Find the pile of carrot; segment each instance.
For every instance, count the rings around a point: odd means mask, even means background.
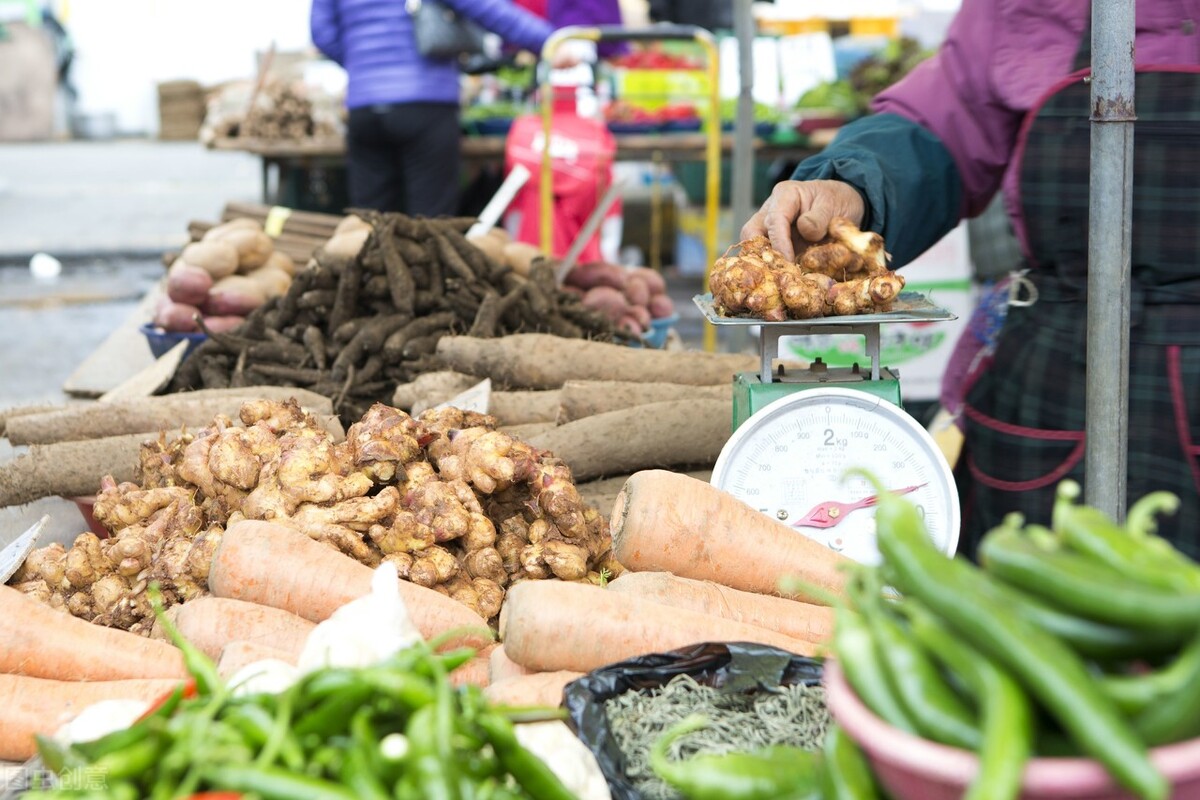
[[[493,653],[488,694],[495,701],[516,704],[559,704],[565,684],[598,667],[637,656],[715,640],[765,643],[799,655],[819,655],[832,632],[832,611],[817,601],[843,592],[845,559],[701,480],[657,469],[633,474],[620,493],[610,522],[617,561],[630,570],[603,588],[559,581],[524,582],[511,588],[500,616],[501,648]],[[814,589],[811,597],[781,594],[780,585],[785,578],[797,578]]]

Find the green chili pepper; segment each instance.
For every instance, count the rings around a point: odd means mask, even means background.
[[[343,691],[325,698],[322,702],[302,716],[297,718],[292,727],[293,734],[301,738],[312,735],[323,738],[335,732],[347,730],[350,718],[372,694],[372,687],[364,683],[350,687]]]
[[[914,642],[911,636],[883,606],[879,596],[882,589],[877,578],[869,578],[863,572],[865,583],[851,582],[852,595],[872,634],[885,675],[900,704],[921,736],[936,741],[967,749],[978,749],[980,742],[980,732],[971,712],[941,675],[930,656]]]
[[[372,692],[396,699],[408,709],[416,709],[434,702],[437,697],[434,688],[429,680],[410,672],[403,672],[388,668],[378,667],[364,670],[360,676],[360,680]]]
[[[966,641],[1013,673],[1089,754],[1103,763],[1119,783],[1148,800],[1166,800],[1170,785],[1149,759],[1145,746],[1100,689],[1078,656],[1058,639],[1046,633],[1016,613],[992,590],[993,578],[962,560],[949,558],[933,545],[913,504],[892,495],[872,476],[867,477],[879,490],[876,518],[878,547],[904,593],[919,599]]]
[[[706,727],[709,723],[703,715],[690,715],[666,731],[653,745],[649,754],[649,762],[656,775],[691,800],[799,800],[803,798],[820,797],[821,781],[819,756],[814,752],[792,747],[776,746],[750,753],[733,752],[720,755],[698,755],[683,761],[670,761],[668,751],[672,743],[687,734]]]
[[[1169,545],[1165,540],[1131,534],[1127,528],[1123,528],[1098,509],[1074,504],[1081,491],[1079,485],[1072,480],[1059,483],[1053,514],[1055,529],[1067,546],[1104,564],[1123,575],[1147,585],[1169,590],[1200,590],[1200,569],[1184,555]]]
[[[341,782],[344,787],[352,791],[361,800],[391,800],[392,795],[380,779],[377,772],[373,770],[369,762],[367,751],[360,747],[352,747],[347,750],[341,776]]]
[[[258,767],[265,767],[272,764],[283,750],[288,739],[294,737],[291,727],[292,721],[292,710],[298,690],[297,685],[293,685],[279,696],[279,702],[272,728],[264,745],[253,763]]]
[[[574,796],[544,761],[521,745],[518,740],[512,723],[498,714],[483,714],[476,720],[504,770],[514,777],[517,783],[532,800],[571,800]]]
[[[1024,538],[1019,531],[999,527],[988,533],[980,544],[980,560],[987,571],[1003,581],[1042,598],[1066,611],[1109,624],[1172,632],[1184,637],[1194,632],[1200,619],[1200,593],[1164,589],[1136,583],[1127,576],[1087,557],[1064,551],[1047,552]]]
[[[915,725],[892,689],[871,630],[861,615],[848,608],[839,606],[835,611],[835,624],[833,634],[833,642],[838,661],[851,687],[867,707],[880,718],[892,726],[913,734],[917,733]]]
[[[824,744],[823,800],[875,800],[880,796],[870,767],[860,748],[840,726],[834,724],[829,727]]]
[[[921,646],[941,661],[961,680],[980,707],[983,736],[978,750],[980,761],[979,770],[966,795],[966,800],[1011,800],[1019,795],[1024,767],[1032,752],[1034,735],[1032,703],[1016,680],[952,634],[917,601],[906,600],[901,607],[910,620],[911,631]]]
[[[459,793],[448,741],[443,752],[437,709],[435,703],[416,710],[410,718],[405,733],[410,747],[409,768],[405,778],[417,793],[413,796],[425,797],[434,800],[459,800]]]
[[[204,780],[211,788],[233,790],[257,795],[264,800],[356,800],[357,795],[353,791],[333,782],[297,774],[285,769],[273,767],[219,765],[208,765],[203,772]]]
[[[1128,510],[1126,517],[1126,528],[1132,536],[1139,538],[1147,538],[1157,532],[1157,522],[1156,517],[1161,514],[1173,514],[1177,512],[1180,506],[1180,498],[1172,493],[1164,491],[1160,491],[1147,494],[1134,503]]]
[[[71,768],[88,766],[91,759],[86,756],[74,745],[64,743],[51,737],[39,734],[34,736],[38,753],[44,765],[58,775]]]
[[[1200,667],[1200,634],[1192,639],[1173,661],[1157,671],[1141,674],[1101,675],[1099,681],[1104,691],[1126,715],[1137,715],[1181,691]]]
[[[110,752],[94,761],[87,769],[97,775],[103,775],[112,780],[130,779],[144,775],[153,767],[166,747],[165,739],[157,737],[145,737],[121,750]]]
[[[185,666],[196,683],[197,693],[202,696],[212,695],[223,685],[214,662],[185,638],[164,612],[161,593],[157,582],[152,582],[147,589],[147,597],[156,616],[156,620],[168,637],[182,652]]]
[[[1151,682],[1159,675],[1169,672],[1170,680],[1164,679],[1159,687],[1165,691],[1133,719],[1134,728],[1148,745],[1155,746],[1181,741],[1200,734],[1200,634],[1199,632],[1178,659],[1162,673],[1145,677]]]

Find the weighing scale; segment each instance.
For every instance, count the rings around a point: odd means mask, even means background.
[[[894,493],[906,495],[922,514],[931,537],[943,552],[954,553],[959,538],[960,508],[952,471],[934,440],[923,427],[900,407],[899,374],[880,365],[880,327],[883,323],[950,321],[956,315],[934,305],[918,292],[901,292],[890,312],[774,322],[722,316],[714,309],[711,295],[696,296],[693,300],[714,327],[757,327],[762,365],[757,373],[735,374],[733,392],[733,434],[720,454],[712,475],[712,484],[855,561],[878,564],[873,512],[875,489],[861,477],[844,478],[847,469],[866,467]],[[832,368],[818,360],[805,369],[774,368],[782,336],[857,334],[865,337],[870,365]]]

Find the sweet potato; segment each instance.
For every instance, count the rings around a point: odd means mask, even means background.
[[[505,256],[505,243],[495,236],[491,235],[491,230],[488,233],[478,234],[466,237],[468,241],[483,252],[491,260],[498,263],[503,264],[507,263]]]
[[[221,651],[217,661],[217,669],[220,676],[227,681],[235,674],[248,665],[265,660],[272,659],[294,664],[297,658],[295,654],[261,643],[239,640],[228,643]]]
[[[795,577],[826,592],[842,593],[850,560],[711,485],[685,476],[660,470],[649,470],[633,474],[622,491],[610,519],[615,559],[633,571],[666,571],[681,577],[713,581],[735,589],[762,594],[778,594],[781,579]]]
[[[204,269],[180,259],[173,263],[168,271],[166,289],[167,295],[173,302],[186,304],[190,306],[199,306],[204,302],[214,283],[213,277]]]
[[[513,241],[503,245],[503,261],[519,275],[526,277],[530,274],[533,261],[541,255],[540,249],[536,245],[518,241]]]
[[[168,332],[199,332],[199,327],[194,318],[200,314],[200,309],[193,305],[168,300],[160,304],[153,319],[152,324],[156,327]]]
[[[246,273],[246,277],[255,282],[263,291],[267,299],[284,296],[291,284],[291,276],[287,272],[280,268],[265,265],[259,268]]]
[[[641,336],[647,331],[642,325],[637,317],[628,313],[621,316],[616,323],[616,328],[634,336]]]
[[[527,668],[542,672],[561,670],[587,672],[607,664],[650,653],[661,652],[707,641],[736,641],[768,644],[799,655],[812,655],[819,649],[815,643],[783,635],[771,630],[681,608],[673,608],[631,595],[609,591],[597,586],[551,580],[523,581],[509,588],[500,618],[500,635],[507,657]],[[578,624],[582,614],[589,622],[585,625]]]
[[[339,235],[344,233],[362,230],[370,230],[371,226],[367,221],[356,215],[350,214],[339,221],[334,230],[333,236]]]
[[[210,241],[222,239],[229,233],[236,230],[252,230],[263,231],[263,226],[258,220],[248,217],[236,217],[212,227],[207,230],[202,238],[203,241]]]
[[[9,586],[0,587],[0,673],[69,681],[98,681],[137,678],[185,678],[187,674],[180,651],[172,645],[121,630],[97,625],[50,607]]]
[[[508,658],[502,644],[497,644],[490,653],[488,674],[490,683],[494,683],[511,678],[535,674]]]
[[[290,276],[294,276],[297,270],[297,266],[291,257],[279,250],[274,250],[262,268],[274,268],[282,270]]]
[[[581,288],[586,290],[601,286],[605,286],[623,290],[628,274],[623,266],[600,261],[577,264],[565,277],[564,283]]]
[[[625,296],[630,306],[639,306],[644,307],[648,305],[651,297],[651,291],[649,286],[644,278],[638,275],[630,275],[626,280],[625,286],[623,290]]]
[[[72,681],[55,680],[17,675],[0,674],[0,761],[24,761],[36,755],[35,735],[51,735],[86,707],[103,701],[130,700],[152,703],[166,696],[183,681],[175,679],[151,679]]]
[[[217,281],[212,288],[207,299],[201,308],[204,314],[217,316],[232,315],[244,316],[265,303],[267,296],[262,287],[255,281],[243,275],[233,275]]]
[[[235,245],[230,242],[207,238],[201,241],[189,244],[184,248],[176,262],[182,261],[205,270],[215,281],[236,273],[239,255]]]
[[[238,270],[243,272],[260,267],[267,261],[274,249],[274,242],[259,226],[241,225],[226,228],[227,223],[209,230],[205,235],[203,241],[220,241],[228,243],[236,249],[238,256]]]
[[[626,316],[636,321],[643,332],[649,330],[652,320],[652,316],[648,309],[642,305],[632,305],[627,309]]]
[[[220,333],[232,331],[242,324],[245,320],[245,316],[235,315],[222,315],[218,316],[203,316],[204,326],[212,333]]]
[[[673,352],[651,349],[639,349],[593,341],[568,339],[546,334],[516,334],[493,339],[462,336],[445,336],[438,342],[437,355],[447,369],[492,379],[497,388],[556,389],[568,380],[610,380],[639,381],[652,380],[694,385],[710,385],[729,382],[735,372],[758,370],[761,361],[757,355],[715,354],[695,351]]]
[[[582,300],[582,306],[600,312],[615,322],[621,320],[626,314],[629,307],[629,301],[621,290],[607,286],[599,286],[588,290]]]
[[[670,296],[663,294],[658,294],[651,297],[647,307],[653,319],[660,319],[672,316],[675,312],[675,308],[674,303]]]
[[[662,274],[655,270],[648,267],[636,267],[629,271],[630,277],[637,277],[643,280],[647,285],[652,296],[662,294],[667,291],[667,287],[666,282]]]

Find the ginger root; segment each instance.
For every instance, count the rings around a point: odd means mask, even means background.
[[[724,315],[751,317],[765,321],[800,320],[832,315],[875,313],[889,311],[904,284],[903,277],[890,271],[882,237],[877,233],[859,230],[848,218],[836,217],[830,221],[827,238],[813,244],[798,254],[796,262],[790,263],[761,236],[739,242],[739,255],[726,255],[715,261],[709,280],[715,310]]]

